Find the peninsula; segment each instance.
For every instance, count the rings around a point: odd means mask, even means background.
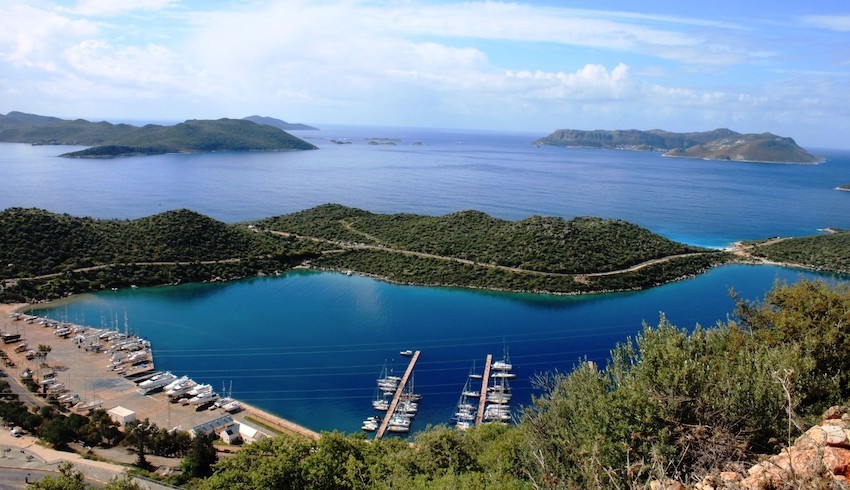
[[[714,160],[778,163],[812,164],[821,163],[823,159],[813,155],[797,145],[795,141],[791,138],[777,136],[770,133],[754,134],[743,134],[727,129],[717,129],[706,132],[676,133],[655,129],[647,131],[633,130],[596,130],[588,131],[569,129],[560,129],[536,141],[535,145],[550,145],[554,146],[664,152],[664,156]]]
[[[0,141],[26,143],[37,145],[72,145],[91,146],[84,150],[67,153],[60,156],[76,158],[106,158],[176,153],[226,151],[279,151],[316,149],[316,147],[276,127],[257,124],[247,120],[224,119],[212,120],[190,120],[172,126],[150,125],[139,127],[127,124],[115,124],[82,120],[68,120],[11,111],[8,115],[0,115]]]
[[[101,220],[60,215],[37,209],[10,208],[0,213],[0,262],[7,264],[0,273],[0,302],[31,302],[100,289],[236,279],[249,276],[276,274],[297,266],[360,273],[396,283],[556,294],[574,294],[646,288],[690,276],[732,259],[729,253],[679,244],[625,221],[584,217],[571,219],[536,216],[519,221],[500,220],[476,211],[463,211],[439,217],[406,214],[386,215],[330,204],[287,215],[269,218],[252,223],[226,224],[188,210],[172,211],[132,221]]]
[[[736,243],[737,250],[763,262],[795,266],[808,269],[830,271],[842,273],[850,273],[850,231],[831,228],[827,228],[822,234],[800,237],[784,237]]]

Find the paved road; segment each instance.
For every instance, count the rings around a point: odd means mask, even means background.
[[[44,470],[11,468],[0,466],[0,490],[22,489],[27,487],[26,483],[27,479],[31,482],[41,480],[44,476],[56,473]]]

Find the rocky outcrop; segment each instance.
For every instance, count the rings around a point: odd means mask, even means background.
[[[823,421],[818,425],[813,427],[797,439],[793,445],[753,466],[743,474],[735,472],[724,472],[706,477],[692,488],[699,490],[737,489],[746,490],[802,489],[806,488],[829,489],[850,489],[850,410],[846,407],[832,407],[823,416]]]
[[[832,407],[824,413],[822,422],[797,438],[793,445],[751,467],[747,470],[742,468],[737,471],[723,471],[706,476],[701,482],[693,485],[686,485],[674,480],[653,480],[647,486],[652,490],[779,490],[789,489],[850,490],[850,407]]]
[[[785,481],[816,482],[827,483],[830,476],[837,485],[836,488],[850,488],[850,415],[847,408],[833,407],[824,414],[824,419],[821,424],[810,429],[796,440],[793,446],[749,469],[748,475],[741,483],[741,488],[754,489],[766,489],[781,488]]]

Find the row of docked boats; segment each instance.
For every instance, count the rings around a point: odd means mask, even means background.
[[[167,371],[153,374],[137,381],[137,386],[140,393],[145,394],[161,391],[166,395],[171,403],[179,403],[183,405],[193,405],[202,410],[208,408],[215,409],[220,408],[230,413],[241,410],[241,403],[228,396],[222,396],[213,390],[211,385],[198,383],[187,376],[179,377]]]
[[[384,420],[388,416],[386,431],[392,433],[406,433],[410,431],[411,424],[418,410],[418,405],[421,395],[414,393],[414,382],[412,374],[404,386],[400,386],[403,378],[394,374],[392,369],[387,367],[386,362],[376,382],[375,396],[372,402],[372,408],[379,413],[369,417],[363,421],[361,429],[368,432],[376,432]],[[394,408],[392,405],[392,401],[398,393],[398,400]],[[409,351],[402,351],[402,355],[407,356]]]
[[[450,419],[457,430],[465,430],[475,425],[482,398],[481,390],[485,390],[483,395],[484,407],[481,422],[486,423],[506,423],[511,420],[512,416],[510,405],[511,397],[511,392],[508,380],[517,377],[512,371],[513,367],[506,354],[504,359],[492,362],[489,371],[489,378],[485,387],[482,374],[476,372],[473,366],[462,390],[454,413]]]

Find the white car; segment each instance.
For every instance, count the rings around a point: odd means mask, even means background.
[[[21,437],[22,433],[22,429],[19,427],[15,427],[11,429],[10,434],[15,437]]]

